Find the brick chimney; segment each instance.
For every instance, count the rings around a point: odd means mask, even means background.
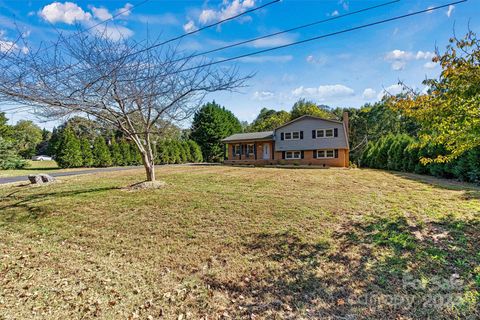
[[[349,115],[347,111],[344,111],[343,114],[343,122],[345,129],[345,130],[347,134],[347,139],[349,135]]]

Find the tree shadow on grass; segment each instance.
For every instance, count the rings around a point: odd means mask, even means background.
[[[41,218],[48,214],[51,210],[44,207],[34,205],[40,202],[53,199],[57,199],[106,191],[120,189],[117,187],[101,187],[99,188],[94,188],[74,190],[36,193],[24,195],[17,195],[20,190],[17,190],[7,195],[0,198],[0,203],[13,201],[13,202],[0,207],[0,222],[0,227],[11,222],[18,222]],[[18,186],[18,188],[23,188],[27,186],[23,185],[22,186]]]
[[[392,174],[399,177],[427,184],[436,188],[450,190],[463,191],[462,199],[467,200],[480,199],[480,186],[472,183],[462,182],[451,179],[438,178],[432,176],[401,172],[389,172]]]
[[[229,312],[240,317],[249,317],[253,314],[263,318],[295,319],[300,318],[344,319],[429,318],[443,319],[480,316],[475,296],[480,290],[480,270],[475,271],[480,261],[479,222],[458,221],[449,216],[439,222],[420,226],[414,225],[402,217],[378,217],[361,223],[346,223],[333,233],[330,245],[323,243],[317,244],[306,242],[292,233],[255,234],[250,237],[241,250],[246,255],[250,255],[262,263],[262,267],[250,271],[235,279],[223,279],[222,275],[208,275],[203,278],[208,286],[227,295],[230,301]],[[458,286],[452,288],[452,276]],[[462,300],[465,295],[473,298]]]

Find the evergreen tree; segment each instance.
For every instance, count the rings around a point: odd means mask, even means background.
[[[17,155],[14,147],[11,143],[0,136],[0,169],[6,170],[9,169],[19,169],[23,168],[27,166],[27,162],[23,159]]]
[[[56,151],[57,151],[55,158],[58,165],[62,168],[69,168],[80,167],[83,165],[82,152],[79,140],[71,128],[67,127],[62,131]]]
[[[191,140],[189,140],[188,143],[190,151],[190,162],[197,162],[195,163],[202,162],[203,160],[202,153],[200,147],[195,141]]]
[[[110,148],[111,154],[112,164],[115,166],[120,166],[124,165],[124,161],[122,156],[122,152],[120,146],[120,145],[112,136]]]
[[[191,138],[198,143],[202,151],[204,159],[209,162],[221,161],[223,158],[223,145],[221,142],[222,139],[232,134],[237,133],[242,131],[242,127],[238,119],[229,111],[214,102],[204,105],[194,116],[192,127]]]
[[[99,136],[95,138],[93,146],[93,150],[94,164],[97,167],[107,167],[112,165],[112,161],[109,149],[106,143],[104,138],[100,136]]]
[[[138,149],[134,143],[129,143],[130,147],[131,161],[131,165],[141,165],[142,163],[142,158],[140,153]]]
[[[92,147],[90,141],[86,138],[82,138],[81,141],[81,149],[83,161],[83,166],[86,167],[92,167],[94,164],[94,159],[92,151]]]
[[[132,165],[133,163],[133,161],[131,153],[130,145],[125,139],[121,140],[119,144],[122,157],[122,161],[121,165],[126,166]]]

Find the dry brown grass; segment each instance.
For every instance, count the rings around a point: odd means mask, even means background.
[[[478,317],[480,276],[479,229],[480,190],[470,185],[451,185],[435,179],[424,181],[417,177],[370,170],[326,170],[214,167],[166,167],[158,170],[158,177],[166,182],[166,188],[126,193],[120,189],[141,179],[144,171],[136,170],[64,178],[62,183],[37,188],[8,186],[0,189],[0,319],[87,319],[97,317],[105,319],[175,319],[264,318],[287,319],[388,319]],[[454,288],[438,287],[438,279],[449,279],[453,275],[464,281]],[[386,300],[391,296],[413,298],[411,305],[405,302],[397,305]],[[427,303],[436,295],[455,298],[443,303]],[[413,287],[404,281],[408,276],[422,285]]]

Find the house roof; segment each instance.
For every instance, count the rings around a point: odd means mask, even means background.
[[[223,139],[222,138],[222,142],[240,141],[253,140],[273,140],[273,131],[266,131],[262,132],[242,133],[234,134]]]
[[[343,123],[342,121],[329,119],[318,117],[310,115],[303,115],[284,124],[274,129],[276,130],[290,124],[306,118],[310,118],[320,120],[336,123],[340,124],[344,124]]]

